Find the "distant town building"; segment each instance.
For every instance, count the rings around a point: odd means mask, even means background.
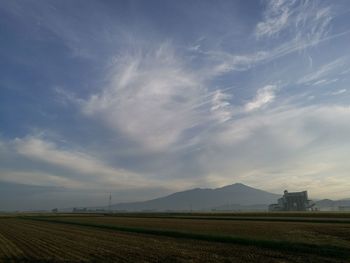
[[[285,189],[283,197],[278,199],[278,203],[269,205],[269,211],[306,211],[311,210],[314,205],[309,202],[312,201],[308,199],[308,196],[307,191],[297,192],[289,192]]]
[[[73,208],[72,212],[77,213],[87,212],[88,211],[87,208]]]

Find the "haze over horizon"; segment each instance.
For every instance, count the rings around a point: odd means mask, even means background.
[[[350,2],[345,0],[333,1],[266,1],[67,1],[13,1],[0,2],[0,209],[46,209],[56,207],[92,206],[107,204],[107,193],[112,192],[114,202],[147,200],[191,188],[214,188],[239,182],[270,192],[280,194],[285,188],[291,191],[308,190],[311,197],[339,199],[350,197],[350,90],[349,86],[350,74]]]

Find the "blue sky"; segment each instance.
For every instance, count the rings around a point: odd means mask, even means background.
[[[115,202],[147,199],[194,187],[217,187],[238,182],[269,191],[278,193],[285,189],[296,190],[308,189],[312,198],[350,198],[349,162],[350,148],[350,56],[349,52],[350,34],[350,3],[346,1],[238,1],[1,1],[0,9],[0,184],[3,188],[0,209],[38,209],[56,207],[97,205],[107,203],[108,192],[112,192]]]

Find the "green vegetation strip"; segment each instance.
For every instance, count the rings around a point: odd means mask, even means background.
[[[180,216],[152,215],[108,215],[110,216],[128,218],[146,218],[169,219],[179,219],[202,220],[220,220],[243,221],[252,221],[275,222],[284,222],[317,223],[327,223],[346,224],[350,224],[350,220],[327,218],[322,219],[320,218],[305,219],[307,218],[283,217],[244,217],[238,217],[240,216],[233,217],[229,217],[207,216]]]
[[[170,219],[204,220],[243,221],[279,222],[309,223],[346,224],[350,224],[350,218],[347,217],[348,214],[344,214],[339,213],[337,218],[335,214],[329,217],[318,217],[320,216],[312,217],[309,213],[309,216],[303,216],[297,217],[295,213],[287,214],[289,213],[282,213],[276,214],[272,213],[271,216],[265,213],[259,215],[258,213],[250,215],[246,215],[242,216],[238,214],[210,214],[192,213],[194,214],[186,213],[118,213],[98,214],[94,213],[78,214],[73,213],[67,214],[61,214],[49,214],[40,216],[36,215],[35,217],[61,218],[80,217],[106,217],[127,218]],[[22,215],[25,216],[34,216],[34,215]]]
[[[290,214],[286,213],[277,215],[269,216],[265,214],[261,215],[256,214],[247,216],[242,216],[235,214],[227,214],[229,215],[221,214],[200,214],[195,213],[191,214],[187,213],[125,213],[91,214],[76,214],[72,213],[63,215],[61,214],[45,215],[43,216],[53,218],[86,217],[84,216],[93,217],[104,217],[129,218],[172,219],[204,220],[218,220],[241,221],[251,221],[274,222],[279,222],[322,223],[350,224],[350,218],[344,217],[340,215],[339,217],[331,216],[333,217],[318,217],[306,216],[296,217],[296,214]]]
[[[214,217],[269,217],[267,218],[275,217],[282,218],[280,217],[295,218],[333,218],[337,219],[344,218],[344,219],[349,218],[350,220],[350,212],[235,212],[237,213],[231,212],[198,212],[196,211],[191,213],[187,212],[124,212],[108,213],[104,213],[104,215],[129,216],[185,216]]]
[[[350,259],[350,252],[348,248],[324,245],[317,245],[305,243],[285,241],[267,240],[254,239],[231,236],[216,235],[177,231],[131,227],[90,223],[69,221],[65,220],[57,220],[49,218],[29,217],[20,217],[22,219],[47,222],[52,223],[65,224],[79,226],[90,227],[118,231],[133,233],[154,235],[167,237],[178,238],[192,239],[213,242],[218,242],[236,244],[240,245],[253,246],[261,248],[290,252],[305,253],[309,253],[324,256],[346,259]]]

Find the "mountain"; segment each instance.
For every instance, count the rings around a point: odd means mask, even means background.
[[[334,206],[335,201],[334,201],[330,199],[323,199],[315,202],[315,206],[319,208],[328,207],[330,207]]]
[[[235,205],[241,207],[248,206],[265,205],[267,210],[267,205],[271,203],[275,203],[280,196],[281,195],[274,194],[247,186],[240,183],[234,184],[214,189],[204,189],[198,188],[180,192],[177,192],[167,196],[147,201],[127,203],[120,203],[112,206],[112,210],[141,211],[149,210],[156,211],[164,211],[205,210],[209,210],[224,206]]]

